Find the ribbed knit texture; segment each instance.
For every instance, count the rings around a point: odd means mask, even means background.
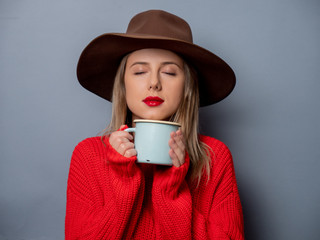
[[[89,138],[78,144],[73,153],[71,161],[68,181],[65,229],[66,240],[77,239],[90,239],[94,240],[105,239],[244,239],[242,210],[238,192],[232,158],[229,150],[223,143],[213,138],[202,136],[199,139],[212,148],[212,167],[209,182],[206,175],[202,178],[198,188],[196,182],[191,181],[188,174],[189,164],[189,159],[187,154],[185,164],[178,168],[136,163],[136,157],[127,158],[122,156],[112,148],[107,138],[102,142],[100,137]]]

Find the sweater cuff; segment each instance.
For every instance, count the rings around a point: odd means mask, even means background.
[[[186,151],[185,162],[182,166],[178,167],[173,166],[169,168],[167,167],[160,166],[155,170],[154,177],[154,187],[159,188],[160,191],[168,193],[171,195],[177,193],[179,189],[184,181],[188,171],[190,162],[189,156]]]
[[[130,157],[129,158],[124,156],[119,153],[113,148],[109,142],[109,138],[105,137],[103,140],[106,146],[106,150],[107,154],[106,161],[108,165],[110,165],[111,169],[117,173],[118,174],[122,176],[132,177],[137,171],[138,167],[136,163],[137,158],[136,156]]]

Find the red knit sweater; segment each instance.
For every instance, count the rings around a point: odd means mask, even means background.
[[[78,144],[73,153],[69,173],[67,193],[67,203],[65,227],[66,240],[73,239],[90,239],[94,240],[103,239],[244,239],[242,210],[238,192],[232,159],[229,149],[221,142],[210,137],[200,136],[201,140],[213,149],[211,175],[207,183],[207,176],[202,177],[200,185],[191,181],[188,174],[189,162],[188,155],[185,163],[180,167],[167,167],[136,163],[136,157],[127,158],[122,156],[112,148],[106,137],[104,146],[100,137],[89,138]]]

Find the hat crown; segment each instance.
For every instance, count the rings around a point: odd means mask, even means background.
[[[161,10],[150,10],[138,14],[133,17],[130,22],[127,29],[127,34],[140,35],[148,35],[167,38],[170,38],[193,43],[192,33],[189,25],[186,21],[181,18],[177,16]]]

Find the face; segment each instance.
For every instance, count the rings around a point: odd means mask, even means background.
[[[185,76],[183,66],[183,60],[176,54],[170,51],[159,49],[141,49],[130,54],[127,61],[124,78],[126,94],[126,101],[134,119],[168,120],[177,110],[182,98],[184,90]]]

